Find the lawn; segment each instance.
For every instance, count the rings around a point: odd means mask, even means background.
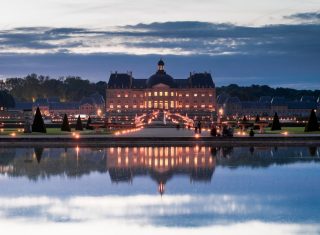
[[[281,130],[271,131],[271,128],[269,127],[267,128],[265,128],[265,134],[280,134],[286,132],[288,132],[288,134],[320,134],[320,131],[312,132],[304,132],[305,127],[282,127],[282,129]],[[237,128],[234,131],[234,133],[236,133],[241,130]],[[259,132],[259,130],[254,130],[257,135]],[[248,135],[250,130],[250,129],[249,128],[246,132]]]
[[[62,130],[59,128],[47,128],[47,133],[44,135],[72,135],[72,133],[78,133],[81,135],[86,135],[97,134],[94,130],[85,130],[85,129],[82,131],[76,131],[73,128],[71,132],[60,131]],[[0,135],[13,135],[13,132],[15,136],[21,135],[25,136],[34,135],[44,134],[42,133],[35,132],[28,134],[23,133],[23,128],[1,128]],[[110,134],[112,132],[106,130],[106,129],[101,128],[103,129],[100,129],[98,134]]]

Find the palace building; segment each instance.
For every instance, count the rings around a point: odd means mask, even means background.
[[[155,111],[165,111],[182,115],[186,115],[190,118],[201,120],[211,120],[214,112],[216,111],[216,92],[214,83],[210,73],[191,73],[187,79],[175,79],[165,72],[163,59],[158,62],[158,68],[155,74],[146,79],[135,79],[131,73],[111,73],[106,90],[106,116],[110,122],[121,123],[132,123],[135,117],[146,114],[147,115]]]

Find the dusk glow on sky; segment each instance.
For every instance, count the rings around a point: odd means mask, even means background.
[[[94,0],[90,1],[52,0],[43,1],[39,0],[5,0],[1,2],[0,15],[0,79],[15,76],[24,76],[30,73],[35,73],[53,76],[79,75],[92,81],[107,80],[111,71],[132,71],[135,78],[147,78],[154,71],[157,60],[162,56],[166,62],[166,71],[176,78],[186,78],[190,71],[208,71],[212,73],[217,86],[233,83],[241,85],[262,84],[273,86],[283,86],[316,89],[319,84],[320,70],[319,66],[320,56],[320,0],[299,1],[295,0],[244,1],[228,0],[185,0],[169,1],[139,0],[135,1],[115,0]]]

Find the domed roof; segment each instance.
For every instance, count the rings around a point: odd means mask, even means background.
[[[177,86],[176,85],[173,78],[164,71],[158,71],[150,77],[147,81],[147,87],[150,88],[158,84],[162,84],[161,83],[173,88]]]
[[[150,88],[158,84],[164,84],[172,88],[176,87],[176,83],[175,83],[173,78],[164,71],[164,63],[162,59],[160,59],[158,63],[158,71],[150,77],[147,81],[147,87]]]

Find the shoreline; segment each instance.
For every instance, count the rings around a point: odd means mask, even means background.
[[[101,136],[97,135],[87,136],[82,136],[78,139],[71,136],[18,136],[14,137],[8,136],[0,136],[0,147],[30,147],[34,146],[53,147],[67,147],[71,146],[88,147],[104,147],[127,146],[192,146],[196,145],[215,146],[320,146],[320,135],[310,136],[267,136],[245,137],[165,137],[130,137],[108,136]]]

